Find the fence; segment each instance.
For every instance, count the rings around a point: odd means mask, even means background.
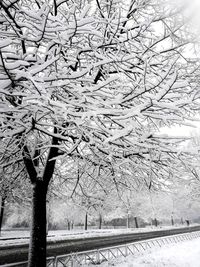
[[[200,237],[200,231],[195,232],[187,233],[171,236],[161,237],[127,244],[99,249],[81,252],[74,253],[52,257],[47,258],[47,267],[72,267],[87,266],[92,264],[96,265],[101,263],[105,261],[109,261],[119,257],[126,257],[130,255],[135,255],[139,254],[164,246],[183,241],[190,240]],[[18,263],[3,265],[0,267],[23,267],[27,266],[27,261]]]

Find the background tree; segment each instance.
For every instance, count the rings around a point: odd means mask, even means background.
[[[62,199],[54,199],[51,201],[50,210],[50,217],[49,221],[52,227],[56,229],[57,228],[67,229],[69,230],[73,229],[74,226],[78,224],[82,224],[84,221],[84,214],[85,216],[83,209],[80,207],[75,205],[75,203],[71,200],[67,200],[67,202],[64,198]]]
[[[25,181],[27,177],[26,176],[26,172],[25,174],[24,168],[19,168],[21,167],[20,165],[22,164],[7,164],[6,161],[3,161],[1,166],[0,175],[0,197],[1,201],[0,210],[0,234],[1,236],[1,231],[3,220],[5,210],[6,202],[12,202],[10,201],[16,202],[20,197],[16,196],[21,194],[21,198],[24,191],[23,189],[24,187],[24,182],[27,186],[27,184]]]

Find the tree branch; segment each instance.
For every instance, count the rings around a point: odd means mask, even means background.
[[[48,188],[48,185],[51,179],[54,172],[56,160],[55,157],[59,156],[58,155],[58,149],[59,139],[55,137],[52,137],[52,147],[50,148],[48,156],[46,161],[46,165],[43,173],[42,178]],[[54,127],[54,134],[57,134],[57,129],[58,128]]]
[[[35,168],[34,163],[32,159],[29,151],[27,146],[25,144],[22,151],[23,160],[31,182],[33,185],[36,182],[37,178],[37,173]]]

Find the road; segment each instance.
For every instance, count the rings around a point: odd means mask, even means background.
[[[67,254],[73,252],[83,251],[100,248],[112,246],[149,239],[157,237],[172,235],[183,233],[196,231],[200,231],[200,226],[191,226],[193,227],[178,228],[166,230],[159,230],[147,232],[133,233],[125,233],[117,235],[104,236],[100,237],[91,237],[71,239],[55,241],[48,242],[47,249],[47,257],[52,256]],[[12,263],[16,262],[25,261],[27,260],[28,250],[28,244],[20,244],[16,245],[12,245],[1,248],[0,255],[0,265],[8,263]]]

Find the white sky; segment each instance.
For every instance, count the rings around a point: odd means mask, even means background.
[[[195,127],[183,126],[166,127],[163,127],[160,132],[163,134],[167,134],[171,136],[190,136],[196,132],[200,132],[200,121],[199,123],[195,123],[194,126]]]
[[[168,0],[174,5],[177,7],[177,5],[184,5],[185,7],[183,12],[191,17],[191,27],[194,27],[194,29],[200,31],[200,0]]]
[[[189,15],[191,19],[189,26],[190,31],[191,29],[191,33],[195,32],[199,34],[200,37],[200,0],[169,0],[175,7],[183,5],[184,7],[183,11],[187,16]],[[200,132],[200,121],[198,122],[194,122],[194,129],[193,127],[185,126],[167,127],[163,127],[161,131],[161,133],[167,134],[175,136],[189,136],[193,133],[196,132]]]

